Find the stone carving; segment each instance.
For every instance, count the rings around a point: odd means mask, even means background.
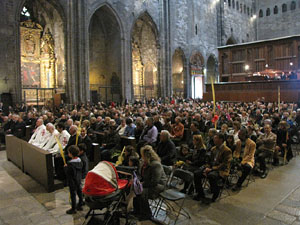
[[[42,26],[40,24],[36,23],[29,19],[29,20],[22,22],[21,23],[21,27],[24,27],[34,29],[43,30]]]
[[[47,30],[43,36],[41,42],[41,54],[43,55],[47,55],[51,58],[54,58],[54,40],[51,33],[50,32],[48,28]]]

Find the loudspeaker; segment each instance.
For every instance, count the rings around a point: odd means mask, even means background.
[[[99,102],[98,97],[98,92],[94,90],[92,90],[91,92],[90,90],[91,101],[93,104],[97,104]]]

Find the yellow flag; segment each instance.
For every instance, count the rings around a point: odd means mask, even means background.
[[[58,144],[60,151],[61,156],[63,159],[65,165],[66,165],[66,161],[64,153],[63,148],[57,136],[55,134],[55,138]]]
[[[82,116],[81,114],[80,121],[77,131],[76,138],[76,147],[78,144],[78,138],[81,132],[81,124],[82,120]]]
[[[116,162],[116,166],[121,165],[123,161],[122,157],[125,151],[125,146],[124,146],[120,156],[118,157],[118,161]]]
[[[281,103],[280,96],[281,98],[280,93],[280,86],[278,86],[278,112],[280,112],[280,101]]]
[[[216,108],[215,94],[214,83],[213,77],[211,77],[211,84],[212,90],[213,102],[214,106],[213,110],[213,114],[215,114]]]

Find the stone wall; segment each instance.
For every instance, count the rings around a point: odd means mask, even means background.
[[[196,52],[200,52],[204,59],[204,66],[207,67],[207,61],[210,56],[216,59],[218,55],[217,46],[224,45],[230,37],[239,43],[255,40],[256,30],[255,24],[251,18],[251,7],[254,14],[255,5],[252,5],[252,0],[239,0],[239,9],[242,3],[242,12],[235,7],[229,5],[228,0],[166,0],[162,1],[150,0],[47,0],[48,4],[55,9],[64,22],[52,24],[54,30],[64,31],[64,38],[58,37],[57,50],[63,49],[62,44],[65,40],[64,57],[59,57],[60,65],[59,70],[66,73],[66,91],[69,102],[86,101],[90,100],[89,87],[89,67],[94,68],[89,63],[91,52],[89,41],[89,28],[92,16],[99,8],[106,6],[120,26],[120,41],[112,41],[105,48],[119,48],[121,49],[109,55],[107,67],[111,68],[118,67],[117,72],[120,76],[122,83],[122,96],[129,99],[133,98],[132,73],[132,64],[131,60],[132,54],[132,33],[135,22],[145,13],[150,17],[157,30],[157,53],[158,57],[157,70],[160,88],[159,96],[169,96],[172,91],[172,56],[177,48],[181,48],[184,54],[184,80],[186,96],[190,96],[191,79],[189,69],[191,56]],[[21,100],[19,37],[19,14],[25,0],[0,0],[0,12],[3,18],[0,22],[0,93],[9,92],[13,94],[15,102]],[[99,39],[98,51],[101,51],[103,42]],[[260,25],[261,20],[258,20],[258,33],[261,38]],[[51,18],[58,17],[54,12]],[[36,0],[43,3],[45,0]],[[299,3],[294,15],[299,8]],[[287,14],[292,14],[289,9]],[[116,72],[112,70],[106,73]],[[243,10],[246,5],[246,12]],[[274,2],[270,0],[266,2]]]
[[[257,0],[257,29],[258,39],[261,40],[293,35],[300,34],[300,1],[296,0],[295,1],[289,0],[265,0],[263,1]],[[282,9],[283,4],[286,4],[287,10],[286,12],[283,12]],[[274,15],[274,9],[277,5],[278,13]],[[295,9],[291,9],[293,1],[295,4]],[[267,9],[270,9],[270,14],[271,15],[267,16]],[[261,18],[259,14],[260,10],[262,14]]]
[[[256,40],[255,33],[255,20],[252,19],[252,15],[255,13],[255,9],[252,0],[221,0],[224,2],[224,6],[223,25],[223,35],[222,45],[226,45],[227,39],[232,38],[237,43],[241,43],[248,42]]]

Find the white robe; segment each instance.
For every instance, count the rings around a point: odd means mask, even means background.
[[[40,148],[44,148],[42,147],[46,145],[49,140],[51,136],[51,133],[46,130],[45,131],[45,132],[40,142],[41,143],[34,143],[32,144]]]
[[[62,132],[58,134],[58,138],[61,144],[63,149],[67,146],[70,136],[70,134],[65,130],[62,131]],[[60,149],[59,150],[59,146],[57,142],[54,147],[52,149],[48,150],[54,154],[59,153]]]
[[[55,136],[58,136],[59,134],[59,132],[55,129],[53,133],[50,136],[48,140],[44,145],[45,146],[41,146],[41,148],[47,151],[51,152],[51,151],[53,148],[57,143]]]
[[[37,127],[35,131],[31,137],[29,141],[30,144],[36,145],[40,145],[44,140],[44,138],[47,132],[46,130],[46,126],[43,124],[38,127]]]

